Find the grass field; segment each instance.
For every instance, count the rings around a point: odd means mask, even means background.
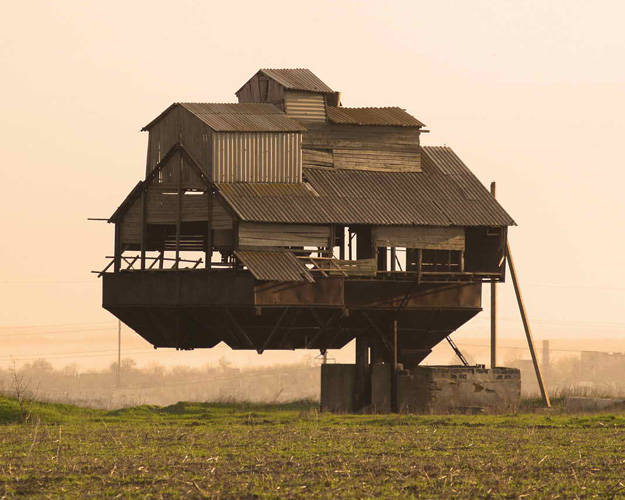
[[[522,498],[612,498],[625,496],[625,415],[601,415],[579,416],[523,414],[511,416],[401,416],[333,415],[319,414],[312,402],[277,406],[182,403],[162,408],[145,406],[109,412],[55,404],[32,403],[25,407],[29,421],[22,422],[25,415],[15,399],[0,398],[0,496],[124,497],[269,498],[395,497]]]

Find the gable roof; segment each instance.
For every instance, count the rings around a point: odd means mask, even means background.
[[[411,127],[421,128],[425,125],[400,107],[371,107],[355,108],[327,106],[327,118],[331,123],[373,126],[388,126]]]
[[[300,68],[294,69],[260,69],[253,77],[260,73],[272,79],[287,89],[324,93],[334,93],[334,91],[322,81],[313,73],[308,69]],[[248,81],[240,88],[243,88],[249,81]],[[240,89],[235,94],[242,90]]]
[[[142,129],[142,131],[148,130],[175,107],[179,106],[190,112],[216,132],[301,132],[307,129],[298,122],[290,118],[278,108],[272,104],[264,103],[174,103]]]
[[[422,152],[423,172],[385,172],[314,167],[303,168],[304,176],[309,184],[279,184],[217,183],[216,187],[223,198],[243,221],[280,223],[410,225],[443,226],[507,226],[515,224],[513,220],[450,148],[446,147],[423,147]]]

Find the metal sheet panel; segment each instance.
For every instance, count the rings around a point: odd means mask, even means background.
[[[287,115],[292,118],[305,121],[326,121],[326,110],[325,101],[323,95],[306,92],[296,91],[287,91],[285,95],[285,110]]]
[[[235,255],[248,269],[257,280],[266,281],[288,281],[299,282],[303,281],[314,282],[314,280],[304,264],[291,252],[287,250],[235,250]]]
[[[213,146],[212,177],[215,182],[238,183],[301,183],[302,173],[301,133],[240,133],[222,132],[213,135]]]
[[[328,106],[327,111],[328,120],[333,123],[369,126],[386,126],[415,127],[419,128],[425,125],[400,107],[384,107],[378,108],[374,107],[358,108],[352,108]]]
[[[323,224],[327,223],[348,224],[452,226],[502,226],[515,225],[513,220],[449,147],[424,147],[422,151],[422,172],[382,172],[355,170],[342,170],[331,168],[303,168],[303,175],[307,182],[300,184],[277,184],[269,186],[238,183],[219,183],[217,186],[221,194],[243,221]]]
[[[334,91],[322,81],[313,73],[309,69],[302,68],[298,69],[261,69],[260,72],[273,79],[288,89],[308,91],[310,92],[333,93]]]
[[[195,116],[215,131],[272,132],[284,131],[285,132],[303,131],[307,129],[296,121],[290,119],[278,108],[272,104],[266,103],[174,103],[141,130],[149,130],[166,115],[176,108],[184,108]]]

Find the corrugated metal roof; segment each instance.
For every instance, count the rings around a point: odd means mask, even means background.
[[[271,78],[288,89],[327,93],[333,93],[334,91],[322,81],[313,73],[309,69],[301,68],[295,69],[261,69],[260,72]]]
[[[261,103],[174,103],[141,130],[147,130],[170,111],[174,106],[180,106],[192,113],[214,130],[218,132],[229,132],[233,131],[244,132],[295,132],[307,130],[297,121],[291,119],[273,104]]]
[[[304,263],[297,259],[293,252],[286,250],[251,250],[237,250],[234,252],[236,256],[249,270],[256,279],[263,281],[292,281],[299,282],[303,281],[314,282],[314,280]]]
[[[327,106],[327,117],[330,122],[340,124],[351,124],[369,126],[388,126],[411,127],[422,127],[425,125],[404,110],[398,107],[384,107],[378,108],[374,107],[360,108],[354,108]]]
[[[245,183],[217,184],[220,193],[243,221],[260,222],[327,224],[427,225],[444,226],[502,226],[515,225],[513,220],[449,147],[423,147],[422,152],[422,172],[386,172],[312,167],[302,169],[309,184],[255,184]]]

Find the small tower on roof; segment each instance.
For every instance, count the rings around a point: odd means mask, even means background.
[[[325,122],[327,118],[326,107],[340,105],[340,93],[333,90],[308,69],[261,69],[235,93],[240,103],[270,103],[275,105],[286,113],[289,117],[308,122]]]

